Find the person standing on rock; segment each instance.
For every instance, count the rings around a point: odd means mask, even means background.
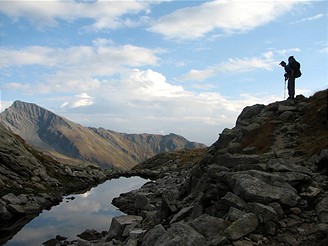
[[[295,87],[295,79],[291,77],[292,71],[288,65],[287,65],[285,61],[281,61],[279,65],[283,67],[285,70],[284,79],[285,77],[285,85],[287,80],[288,80],[288,92],[289,98],[288,96],[287,100],[290,99],[293,94],[292,87]],[[286,88],[286,85],[285,86]]]
[[[301,75],[300,67],[300,63],[296,61],[294,57],[292,56],[291,55],[288,59],[288,63],[287,65],[285,61],[282,61],[279,65],[283,66],[285,70],[284,78],[285,76],[285,81],[288,80],[287,89],[288,87],[288,96],[287,100],[292,99],[294,99],[295,95],[295,78],[299,78]]]

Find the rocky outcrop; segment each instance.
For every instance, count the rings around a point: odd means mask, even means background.
[[[161,168],[148,170],[154,180],[145,184],[138,190],[122,194],[113,200],[113,204],[128,214],[127,218],[132,215],[138,217],[138,223],[121,223],[113,235],[112,229],[104,233],[101,239],[79,242],[94,245],[141,245],[145,246],[158,245],[285,245],[326,245],[328,241],[328,165],[327,90],[319,93],[310,98],[298,97],[293,101],[276,102],[267,106],[257,105],[245,108],[238,118],[234,128],[224,130],[216,143],[212,145],[207,153],[198,163],[176,166],[176,162],[168,160],[175,168]],[[112,226],[126,219],[118,218],[113,220]],[[147,173],[145,169],[141,171],[140,167],[133,172]],[[137,236],[130,231],[138,230]],[[77,242],[64,242],[69,245]],[[154,159],[159,164],[159,159]],[[148,162],[147,167],[152,165]]]
[[[98,184],[106,179],[110,173],[105,172],[99,168],[94,166],[84,167],[63,165],[49,157],[42,154],[29,146],[19,137],[8,130],[0,123],[0,222],[0,244],[4,243],[9,239],[28,222],[36,216],[44,209],[49,208],[62,200],[62,195],[80,191],[90,188],[94,185]]]
[[[0,121],[15,133],[23,138],[27,143],[41,151],[46,152],[53,157],[62,162],[69,163],[80,162],[95,164],[104,168],[110,168],[128,170],[138,163],[156,155],[156,154],[184,149],[205,148],[205,145],[189,141],[181,136],[174,134],[165,135],[147,134],[130,134],[120,133],[102,128],[90,128],[82,126],[57,115],[35,104],[19,101],[15,101],[10,107],[0,114]]]

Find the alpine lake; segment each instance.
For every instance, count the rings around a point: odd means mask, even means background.
[[[139,188],[149,180],[138,177],[132,177],[128,178],[120,177],[122,178],[109,180],[101,184],[82,194],[73,194],[64,197],[62,202],[58,205],[53,207],[49,210],[45,210],[27,224],[9,241],[4,245],[13,246],[42,245],[42,243],[59,235],[65,237],[69,240],[78,239],[77,235],[88,229],[93,229],[99,231],[108,231],[112,218],[124,214],[111,204],[113,198],[117,197],[121,194]]]

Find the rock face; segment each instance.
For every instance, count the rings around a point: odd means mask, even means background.
[[[328,224],[327,220],[328,210],[328,164],[327,91],[319,92],[310,98],[298,97],[292,101],[277,102],[266,106],[260,105],[245,108],[237,120],[236,125],[233,129],[225,129],[216,143],[212,145],[199,162],[192,165],[187,161],[184,166],[179,161],[179,168],[173,160],[174,168],[152,169],[148,172],[153,179],[137,190],[122,194],[113,200],[113,204],[129,215],[114,219],[109,231],[103,233],[102,239],[81,241],[77,245],[141,245],[145,246],[162,245],[203,245],[207,246],[228,245],[328,245]],[[145,175],[148,171],[139,167],[132,173]],[[56,241],[57,245],[76,245],[77,242],[62,242]]]
[[[91,128],[85,127],[68,120],[34,104],[19,101],[15,101],[10,107],[0,114],[0,121],[15,133],[23,138],[30,145],[44,152],[47,152],[60,161],[73,162],[77,160],[95,164],[105,168],[129,169],[138,163],[160,153],[184,149],[203,148],[207,146],[197,143],[191,142],[180,136],[175,134],[164,135],[144,134],[125,134],[99,128]]]
[[[40,153],[29,146],[21,138],[9,131],[0,123],[0,236],[0,244],[3,244],[22,228],[23,225],[36,216],[44,209],[58,203],[62,200],[62,195],[75,191],[80,191],[98,183],[106,179],[107,175],[104,171],[97,167],[88,167],[82,168],[77,166],[73,167],[59,163],[51,158]]]

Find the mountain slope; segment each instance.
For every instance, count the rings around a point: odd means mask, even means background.
[[[324,90],[316,93],[310,99],[300,95],[293,100],[272,103],[268,105],[257,105],[246,107],[238,117],[236,122],[236,126],[232,129],[225,129],[221,134],[217,142],[210,147],[210,152],[230,153],[251,154],[261,154],[269,152],[273,152],[278,156],[291,155],[292,150],[292,157],[303,156],[311,156],[315,154],[319,154],[322,149],[328,148],[328,114],[327,110],[328,94],[328,90]]]
[[[90,128],[82,126],[57,115],[35,104],[18,101],[15,101],[10,107],[0,114],[0,121],[15,133],[20,136],[29,144],[42,151],[47,152],[59,160],[73,161],[71,158],[93,163],[105,168],[112,167],[123,169],[130,169],[136,164],[149,158],[157,154],[168,151],[174,151],[186,148],[201,148],[205,145],[190,142],[183,137],[173,134],[164,136],[160,135],[142,134],[127,134],[106,130],[102,128]]]

